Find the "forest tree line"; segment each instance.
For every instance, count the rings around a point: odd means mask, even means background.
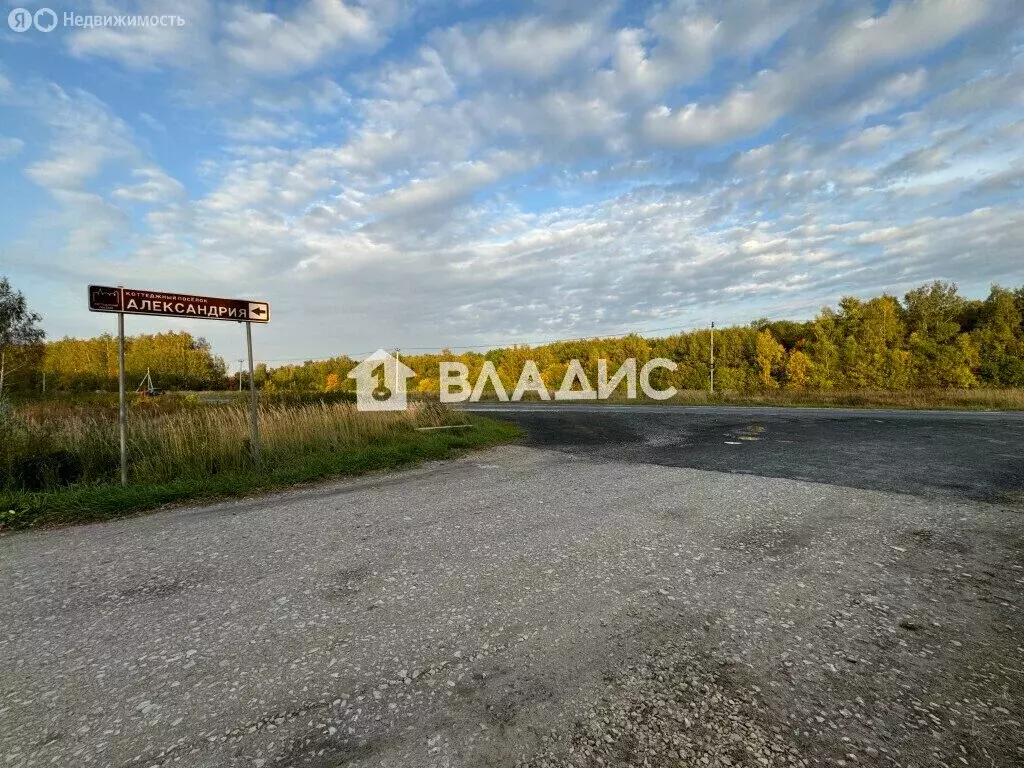
[[[978,387],[1024,387],[1024,286],[1013,291],[995,285],[984,300],[962,298],[954,284],[938,282],[908,292],[902,300],[886,294],[869,300],[844,297],[836,309],[825,307],[809,322],[759,320],[747,325],[714,330],[716,389],[747,393],[778,389],[906,391],[916,389],[958,389]],[[438,354],[401,354],[402,361],[418,373],[411,388],[426,393],[439,391],[439,362],[452,359],[466,364],[474,381],[485,361],[492,361],[508,391],[514,388],[526,359],[536,362],[549,389],[558,389],[570,360],[580,360],[592,383],[596,381],[598,359],[606,359],[612,372],[626,359],[635,358],[639,364],[660,356],[677,362],[676,372],[657,370],[651,383],[685,389],[709,388],[711,332],[707,329],[656,338],[635,335],[493,349],[485,353],[443,351]],[[102,336],[91,340],[66,339],[21,347],[11,354],[19,358],[8,380],[12,389],[38,389],[45,371],[48,388],[60,390],[116,389],[117,347],[114,337]],[[205,341],[182,332],[131,337],[127,347],[127,375],[132,383],[151,370],[156,386],[168,389],[229,389],[239,384]],[[354,381],[346,377],[358,361],[344,356],[277,367],[257,366],[256,384],[266,392],[344,391],[354,389]]]
[[[8,373],[5,387],[16,392],[41,391],[45,383],[46,391],[83,392],[101,390],[116,391],[118,372],[118,341],[115,336],[104,335],[88,339],[65,338],[36,344],[15,346],[8,349],[7,357]],[[168,332],[149,335],[144,334],[126,338],[125,360],[127,387],[135,390],[150,370],[154,385],[162,389],[185,390],[226,389],[229,385],[227,366],[223,359],[213,354],[210,344],[204,338],[196,338],[185,332]]]
[[[869,390],[956,389],[983,386],[1024,388],[1024,286],[1013,291],[994,285],[986,299],[972,300],[961,297],[954,284],[937,282],[908,292],[902,301],[888,294],[868,300],[844,297],[837,308],[824,308],[813,320],[805,322],[758,320],[747,326],[735,326],[714,330],[716,389],[748,393],[784,388],[794,390]],[[707,329],[650,339],[638,335],[559,342],[535,346],[515,346],[478,353],[402,354],[400,359],[418,373],[411,386],[422,392],[438,391],[440,361],[457,360],[467,364],[474,382],[486,360],[493,362],[507,391],[513,390],[526,360],[535,361],[549,390],[559,388],[570,360],[580,360],[593,386],[597,380],[597,360],[606,359],[612,372],[626,359],[635,358],[639,364],[660,356],[677,362],[676,372],[657,369],[651,379],[655,386],[694,390],[710,387],[711,330]],[[357,361],[342,357],[269,370],[264,388],[280,391],[350,390],[355,382],[345,377]]]

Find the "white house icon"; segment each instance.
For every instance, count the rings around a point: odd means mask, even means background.
[[[361,411],[404,411],[407,407],[407,394],[406,380],[416,375],[413,370],[382,349],[379,349],[351,370],[347,377],[356,379],[357,409]],[[377,368],[383,368],[383,384],[376,372]]]

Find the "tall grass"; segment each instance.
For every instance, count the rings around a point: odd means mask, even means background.
[[[242,471],[252,467],[249,413],[244,407],[229,406],[215,408],[205,407],[150,419],[137,424],[131,440],[131,463],[136,477],[143,482],[159,482],[178,477]],[[457,422],[458,416],[441,407],[415,406],[404,412],[359,412],[352,404],[318,403],[299,406],[273,406],[260,408],[260,444],[262,463],[269,468],[312,454],[345,451],[421,427],[434,427]]]
[[[468,420],[438,404],[419,404],[404,412],[361,413],[346,403],[273,404],[261,409],[261,467],[256,469],[250,453],[248,411],[240,404],[204,405],[188,398],[160,398],[160,402],[134,402],[130,415],[130,485],[120,486],[117,408],[37,403],[18,410],[0,403],[0,531],[104,520],[177,502],[249,494],[337,476],[394,468],[421,461],[447,458],[454,451],[482,447],[514,439],[521,434],[510,424],[469,415],[470,429],[416,431],[420,427],[437,427]]]
[[[0,488],[11,490],[51,490],[70,484],[99,484],[115,482],[119,472],[119,441],[116,408],[37,403],[0,412]],[[129,415],[129,462],[132,482],[160,483],[172,480],[248,471],[253,467],[248,410],[242,404],[204,405],[166,400],[155,406],[146,402],[132,406]],[[351,450],[381,439],[415,431],[416,427],[450,425],[461,418],[439,405],[419,404],[404,412],[358,412],[353,405],[342,403],[319,403],[295,406],[277,405],[260,409],[261,462],[268,471],[307,455]]]

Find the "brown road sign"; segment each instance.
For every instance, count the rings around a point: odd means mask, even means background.
[[[89,289],[89,311],[107,312],[175,317],[267,323],[270,318],[269,304],[265,302],[200,296],[92,285]]]

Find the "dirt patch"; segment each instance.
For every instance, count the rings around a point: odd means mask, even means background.
[[[529,760],[519,763],[520,768],[539,766],[572,768],[689,765],[722,766],[804,766],[809,764],[798,755],[797,747],[773,720],[758,696],[758,689],[730,679],[730,662],[686,648],[672,645],[649,652],[609,683],[605,695],[567,734],[550,739],[545,750]]]

